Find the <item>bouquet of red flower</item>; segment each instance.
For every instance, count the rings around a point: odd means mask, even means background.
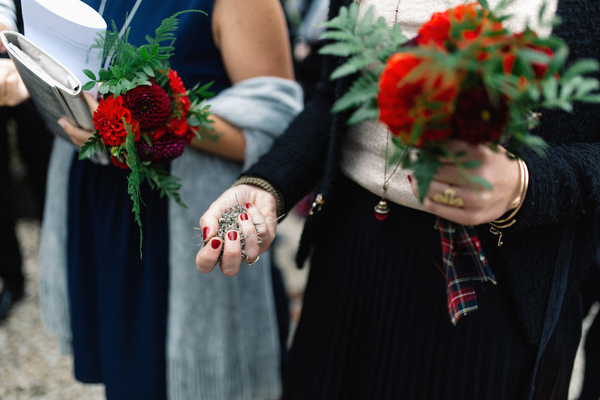
[[[373,8],[369,9],[359,22],[357,4],[341,9],[339,16],[324,24],[329,29],[321,38],[334,40],[321,49],[320,53],[346,57],[346,61],[332,73],[331,80],[359,73],[348,92],[335,103],[333,112],[355,109],[347,123],[353,124],[366,120],[379,120],[388,127],[396,151],[390,162],[412,170],[418,181],[418,197],[423,201],[433,178],[445,160],[452,160],[458,168],[465,183],[477,190],[493,188],[482,178],[468,175],[467,169],[479,166],[480,162],[466,159],[466,153],[449,151],[447,144],[448,139],[459,139],[474,144],[484,144],[495,150],[500,144],[507,149],[509,156],[519,157],[519,150],[527,145],[543,155],[546,147],[545,141],[529,132],[537,123],[536,111],[543,108],[560,107],[570,112],[574,101],[600,102],[600,95],[592,93],[600,87],[597,80],[583,75],[598,71],[598,63],[594,60],[576,61],[563,71],[568,52],[566,44],[557,37],[542,38],[527,27],[522,33],[512,34],[502,26],[507,17],[500,16],[503,0],[495,11],[491,11],[485,0],[460,6],[435,14],[420,29],[414,39],[408,41],[396,24],[390,29],[382,17],[373,24]],[[452,323],[478,308],[472,281],[495,281],[475,229],[438,218],[437,222],[442,242],[443,268],[447,286],[447,306]],[[543,6],[539,14],[539,25],[544,27]],[[379,205],[375,208],[376,213],[385,214],[386,209]],[[458,256],[466,262],[454,262]]]
[[[200,132],[213,129],[208,120],[208,106],[203,103],[211,94],[208,89],[212,83],[186,90],[177,72],[171,69],[168,61],[174,50],[173,44],[176,39],[172,32],[177,28],[179,15],[184,11],[165,19],[157,29],[155,38],[147,37],[148,43],[138,48],[128,43],[128,30],[121,38],[114,23],[112,29],[98,39],[93,47],[101,49],[110,61],[108,68],[99,70],[97,78],[92,71],[87,70],[83,72],[92,80],[83,86],[83,90],[89,90],[99,83],[100,98],[98,107],[93,116],[96,131],[81,149],[79,159],[88,158],[105,149],[110,150],[111,160],[115,166],[130,170],[128,177],[128,191],[133,202],[133,211],[141,233],[140,206],[141,202],[140,187],[143,181],[183,206],[178,191],[180,187],[179,179],[169,174],[162,164],[180,156],[193,137],[201,139]]]
[[[329,30],[321,36],[336,41],[323,47],[320,53],[348,57],[348,61],[334,71],[331,78],[335,79],[360,72],[350,89],[333,107],[334,112],[357,108],[349,120],[349,124],[378,119],[387,126],[394,139],[396,161],[411,149],[417,149],[416,157],[403,157],[403,167],[412,169],[418,181],[419,196],[422,201],[432,179],[442,164],[441,159],[452,159],[459,168],[465,181],[477,188],[492,189],[484,179],[469,176],[466,169],[478,167],[478,162],[464,160],[464,153],[450,153],[444,143],[449,139],[461,139],[473,144],[488,144],[492,149],[501,144],[513,155],[518,157],[520,147],[530,146],[543,155],[546,144],[541,138],[529,133],[536,122],[534,110],[557,107],[570,111],[574,101],[600,102],[600,95],[591,93],[599,87],[597,80],[582,75],[599,70],[596,60],[581,60],[572,64],[566,71],[562,71],[568,52],[566,44],[556,37],[541,38],[528,27],[521,33],[511,34],[502,25],[508,17],[500,16],[501,8],[491,11],[485,0],[460,6],[435,14],[419,29],[417,37],[408,42],[397,25],[389,29],[382,17],[373,24],[373,9],[368,10],[362,20],[358,21],[358,7],[353,3],[349,9],[343,8],[338,17],[324,24]],[[544,26],[543,7],[540,11],[540,26]]]

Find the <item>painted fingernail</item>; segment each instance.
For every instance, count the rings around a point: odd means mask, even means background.
[[[214,249],[218,249],[221,243],[219,239],[216,238],[211,241],[211,247]]]
[[[247,209],[251,208],[252,206],[252,204],[250,203],[246,203],[245,206]]]
[[[246,213],[242,213],[240,216],[240,218],[243,222],[244,221],[248,220],[248,215]]]
[[[203,238],[207,238],[210,232],[210,228],[209,227],[205,227],[202,232],[203,234]]]
[[[233,241],[237,240],[238,236],[238,232],[236,231],[230,231],[228,234],[228,239]]]
[[[412,183],[412,179],[411,175],[407,175],[407,177],[410,183]]]

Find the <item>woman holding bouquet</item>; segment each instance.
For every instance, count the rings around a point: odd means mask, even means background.
[[[593,216],[600,214],[600,111],[599,106],[576,104],[572,113],[556,110],[544,110],[535,132],[548,142],[545,159],[530,149],[522,150],[523,162],[508,158],[501,147],[497,153],[482,144],[473,145],[459,140],[448,143],[453,151],[463,150],[468,158],[481,161],[469,174],[484,178],[494,190],[474,189],[464,183],[456,166],[447,162],[434,177],[422,203],[417,200],[417,182],[413,175],[386,156],[389,143],[384,125],[370,121],[347,127],[348,113],[330,114],[333,103],[348,91],[351,79],[327,79],[344,60],[328,55],[317,94],[266,155],[240,177],[237,184],[223,193],[200,219],[201,227],[214,234],[221,213],[236,200],[249,204],[250,221],[241,221],[242,233],[251,235],[244,245],[251,261],[268,248],[275,234],[277,216],[284,214],[319,182],[320,188],[303,233],[297,257],[299,266],[310,256],[311,265],[302,314],[291,349],[288,379],[284,385],[283,399],[566,399],[581,327],[581,304],[579,284],[594,255]],[[594,1],[562,0],[550,2],[546,12],[559,14],[563,22],[552,33],[567,40],[571,59],[588,58],[600,59],[600,48],[593,38],[598,38],[600,9]],[[463,1],[360,1],[360,13],[375,3],[375,15],[385,17],[388,27],[397,22],[410,40],[433,13]],[[438,218],[473,226],[479,240],[468,241],[473,247],[460,252],[450,246],[467,242],[464,237],[440,236]],[[519,17],[508,21],[508,29],[519,32],[525,20],[535,21],[541,1],[514,2],[506,12]],[[212,272],[222,247],[221,241],[210,236],[195,260],[200,272]],[[248,268],[240,265],[239,241],[226,239],[220,269],[228,276]],[[481,274],[457,275],[449,286],[445,255],[451,253],[457,270],[486,254]],[[348,6],[350,1],[332,0],[329,18],[337,16],[342,5]],[[508,219],[509,226],[499,222],[493,235],[490,222]],[[262,242],[255,240],[251,221],[257,226]]]
[[[170,173],[181,179],[180,196],[188,209],[169,201],[145,184],[141,185],[141,223],[144,233],[140,260],[140,233],[133,214],[127,179],[130,169],[79,160],[70,147],[62,142],[54,151],[49,174],[49,194],[42,231],[40,279],[42,309],[46,325],[74,354],[75,379],[87,383],[104,382],[108,399],[274,399],[280,394],[279,346],[268,256],[236,278],[200,276],[193,267],[196,250],[190,248],[199,210],[205,209],[216,195],[229,187],[239,173],[264,153],[302,107],[302,91],[294,81],[285,19],[278,0],[243,2],[228,0],[145,1],[137,0],[85,0],[109,22],[114,21],[119,31],[129,29],[128,42],[137,47],[146,43],[145,36],[152,35],[163,19],[183,10],[202,10],[207,15],[193,12],[180,14],[174,55],[168,61],[187,89],[214,81],[210,90],[217,93],[209,102],[214,131],[202,133],[219,137],[201,141],[194,139],[182,156],[167,164]],[[60,120],[75,144],[83,145],[92,135]]]

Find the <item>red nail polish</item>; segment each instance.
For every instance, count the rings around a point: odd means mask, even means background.
[[[252,206],[252,204],[250,203],[246,203],[245,206],[247,209],[251,208]]]
[[[228,234],[228,238],[233,241],[237,240],[238,236],[238,232],[236,231],[230,231]]]
[[[411,175],[407,175],[407,177],[410,183],[412,183],[412,179]]]
[[[248,215],[246,213],[242,213],[240,216],[240,218],[243,222],[244,221],[248,220]]]
[[[220,240],[215,238],[211,242],[211,247],[214,249],[218,249],[221,243]]]
[[[210,232],[210,228],[209,227],[205,227],[203,230],[203,237],[205,240],[208,236]]]

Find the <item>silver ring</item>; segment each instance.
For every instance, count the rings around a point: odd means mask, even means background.
[[[260,257],[260,255],[252,262],[248,263],[248,265],[252,265],[258,261]]]

